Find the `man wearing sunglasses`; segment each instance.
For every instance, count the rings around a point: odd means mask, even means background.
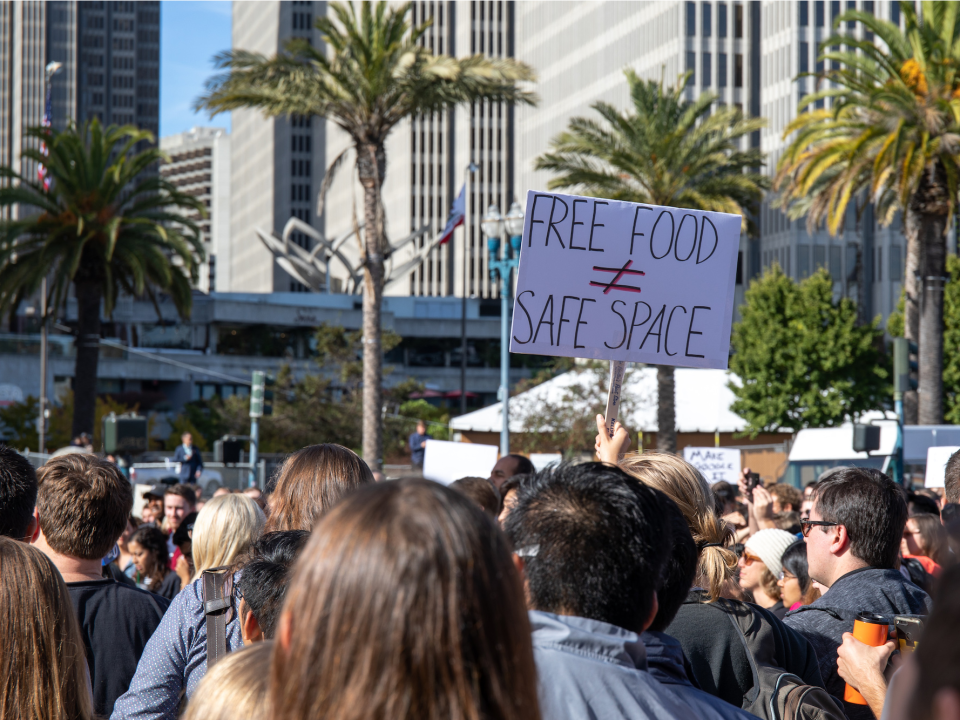
[[[844,683],[837,670],[837,648],[843,643],[843,634],[852,632],[854,619],[861,611],[892,617],[898,614],[920,614],[928,612],[930,600],[926,593],[905,579],[898,570],[900,540],[908,514],[903,492],[891,479],[877,470],[851,467],[836,472],[816,487],[809,517],[802,520],[801,527],[807,546],[807,557],[810,577],[830,589],[820,599],[785,616],[785,623],[807,637],[816,651],[826,689],[839,699],[843,697]],[[843,703],[849,720],[870,720],[874,717],[867,706]]]

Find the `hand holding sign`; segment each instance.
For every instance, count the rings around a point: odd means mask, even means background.
[[[605,425],[610,437],[618,410],[625,362],[727,369],[741,220],[738,215],[672,208],[533,191],[528,193],[511,337],[511,352],[611,360],[611,376]]]

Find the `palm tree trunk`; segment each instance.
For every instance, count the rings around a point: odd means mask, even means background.
[[[908,210],[905,221],[906,251],[904,286],[904,337],[909,341],[919,346],[920,330],[920,286],[918,280],[921,266],[923,245],[920,239],[921,229],[921,214]],[[918,393],[914,389],[904,393],[903,401],[905,424],[916,425],[918,421]]]
[[[919,311],[919,395],[918,422],[922,425],[938,425],[943,423],[943,299],[944,277],[946,273],[946,228],[949,215],[925,214],[920,216],[920,241],[923,249],[922,254],[921,276],[919,286],[921,301]]]
[[[674,370],[673,366],[657,366],[658,402],[657,420],[658,424],[657,435],[657,452],[677,453],[675,413],[675,391]]]
[[[363,458],[372,471],[381,471],[383,457],[381,312],[384,277],[384,249],[386,245],[384,220],[382,216],[381,191],[386,165],[383,145],[367,144],[357,146],[357,163],[359,178],[364,190],[364,231],[363,346],[362,446]]]
[[[78,333],[77,337],[74,382],[74,411],[72,423],[72,436],[76,437],[85,431],[92,436],[94,431],[97,388],[97,372],[99,356],[99,341],[101,329],[100,314],[101,293],[99,285],[93,281],[79,279],[74,283],[78,305]]]

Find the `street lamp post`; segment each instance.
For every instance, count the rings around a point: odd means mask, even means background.
[[[501,285],[501,381],[498,395],[502,405],[502,422],[500,448],[501,457],[509,454],[509,321],[510,310],[509,301],[511,291],[511,271],[519,265],[519,257],[522,241],[524,214],[518,203],[514,201],[506,217],[502,216],[496,204],[491,205],[481,223],[481,229],[487,237],[491,278],[499,274]],[[502,259],[500,254],[501,238],[506,234],[509,238],[509,244],[504,246]]]

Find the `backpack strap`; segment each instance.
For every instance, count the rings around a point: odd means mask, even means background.
[[[207,648],[207,669],[213,666],[216,662],[227,654],[226,637],[226,629],[228,614],[232,607],[232,583],[226,582],[232,578],[228,567],[220,567],[203,571],[201,587],[206,619]],[[225,585],[231,585],[228,591]]]
[[[733,613],[725,610],[724,614],[732,625],[746,655],[750,667],[752,678],[752,683],[751,688],[744,696],[744,707],[751,705],[757,700],[761,689],[758,668],[753,654],[747,642],[742,630]]]

